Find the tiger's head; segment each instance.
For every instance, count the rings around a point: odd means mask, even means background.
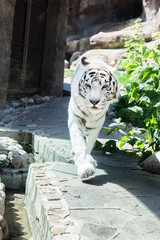
[[[115,63],[115,64],[108,65],[104,58],[100,57],[90,58],[88,59],[84,57],[81,61],[81,66],[79,69],[81,72],[81,76],[79,80],[78,91],[78,93],[81,99],[87,108],[91,111],[93,111],[105,109],[109,106],[109,104],[117,100],[118,96],[118,81],[115,74],[114,74],[116,62]]]

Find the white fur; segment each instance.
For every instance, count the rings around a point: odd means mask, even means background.
[[[78,175],[82,178],[86,178],[94,174],[97,163],[90,154],[92,150],[99,132],[103,125],[105,118],[106,113],[108,109],[110,103],[116,101],[118,93],[118,90],[115,98],[107,100],[105,96],[106,90],[102,88],[103,85],[103,78],[101,86],[98,81],[94,81],[92,85],[90,80],[88,81],[91,86],[89,87],[84,87],[85,91],[85,97],[79,94],[79,82],[83,77],[85,72],[87,74],[89,69],[94,69],[97,74],[97,80],[98,78],[99,70],[105,69],[112,73],[117,82],[116,76],[114,74],[114,68],[110,67],[107,63],[104,58],[100,57],[93,57],[86,60],[90,63],[84,65],[81,63],[79,63],[73,76],[71,84],[71,96],[69,104],[68,113],[69,114],[68,121],[71,142],[72,144],[72,150],[75,154],[74,158],[75,164],[78,169]],[[94,108],[92,102],[94,101],[99,101]],[[87,80],[89,78],[87,75]]]

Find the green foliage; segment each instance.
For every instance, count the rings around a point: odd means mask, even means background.
[[[136,131],[127,133],[122,137],[120,147],[124,146],[125,143],[129,143],[130,145],[135,146],[142,155],[145,156],[154,152],[160,150],[160,86],[159,82],[160,78],[160,43],[156,49],[152,49],[148,48],[145,44],[145,39],[143,38],[143,34],[141,20],[138,18],[135,24],[134,32],[132,36],[124,36],[125,44],[126,49],[127,47],[127,52],[124,59],[120,61],[121,71],[119,71],[118,75],[124,85],[126,89],[125,97],[123,97],[117,105],[116,110],[117,108],[118,116],[125,122],[129,122],[138,127],[145,128],[145,134],[144,139],[139,138]],[[114,126],[112,126],[112,129],[107,129],[108,133],[112,133],[115,131],[121,131]],[[160,37],[160,32],[153,36],[157,38]],[[104,131],[106,132],[106,128]]]
[[[64,69],[64,75],[67,77],[72,77],[74,73],[74,70]]]
[[[22,145],[24,150],[28,153],[31,153],[33,150],[34,149],[32,144],[29,143],[25,141],[20,144]]]
[[[119,149],[116,145],[116,141],[114,140],[108,140],[104,145],[100,142],[97,140],[94,147],[94,150],[98,151],[99,150],[103,151],[103,153],[109,152],[112,153],[116,153],[121,151]]]
[[[95,150],[100,150],[104,152],[118,153],[122,152],[130,152],[134,153],[139,156],[143,159],[151,155],[153,151],[152,148],[152,144],[150,144],[150,141],[146,138],[146,134],[147,130],[143,128],[135,128],[127,132],[124,130],[126,127],[126,123],[121,121],[120,117],[119,119],[115,119],[115,123],[110,124],[109,126],[104,128],[104,132],[108,135],[112,135],[113,133],[118,132],[122,134],[123,135],[121,138],[119,147],[117,147],[117,141],[115,140],[111,140],[107,141],[104,145],[98,141],[96,142],[95,146]],[[142,134],[144,134],[144,136],[142,139]],[[131,150],[127,147],[130,146]]]
[[[105,153],[107,152],[118,153],[122,151],[117,147],[116,142],[115,140],[109,140],[103,145],[101,142],[97,141],[96,142],[94,148],[94,150],[101,150]],[[118,132],[125,135],[126,134],[123,129],[126,125],[123,121],[122,123],[120,117],[119,119],[115,119],[115,123],[111,123],[108,127],[104,127],[104,132],[105,132],[107,136],[112,135],[113,135],[113,133],[117,131]]]

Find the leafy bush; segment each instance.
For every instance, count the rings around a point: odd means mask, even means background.
[[[137,133],[134,131],[130,132],[122,137],[121,142],[121,148],[126,142],[131,143],[132,147],[135,143],[139,151],[140,151],[144,157],[148,152],[153,153],[156,151],[160,150],[160,86],[159,82],[160,76],[160,43],[156,49],[152,49],[148,48],[145,44],[145,40],[143,37],[143,32],[141,28],[142,27],[140,18],[135,23],[134,33],[132,37],[126,36],[124,37],[125,41],[125,46],[128,50],[126,54],[124,59],[120,61],[121,71],[117,74],[121,77],[125,76],[125,80],[124,85],[126,89],[125,97],[122,98],[117,105],[118,116],[125,122],[129,122],[136,126],[140,127],[145,128],[145,133],[144,140],[137,136]],[[159,32],[155,37],[159,37]],[[114,128],[115,132],[118,129]],[[108,132],[110,128],[109,126]]]
[[[107,141],[104,145],[97,141],[95,146],[95,150],[101,150],[105,153],[106,152],[131,152],[136,154],[144,159],[152,154],[153,151],[150,145],[150,141],[145,138],[145,139],[142,138],[142,134],[145,134],[147,130],[143,128],[135,128],[131,130],[128,132],[123,129],[125,129],[127,124],[125,122],[121,122],[121,118],[117,119],[115,119],[115,123],[110,124],[109,126],[104,128],[104,132],[105,132],[107,136],[112,134],[117,131],[123,135],[123,137],[121,137],[120,144],[120,149],[119,149],[116,144],[116,140],[111,140]],[[125,149],[125,144],[127,144],[131,146],[131,149]],[[122,146],[123,148],[123,150],[121,150]]]

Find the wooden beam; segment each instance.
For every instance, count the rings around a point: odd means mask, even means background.
[[[23,90],[25,86],[26,72],[27,66],[28,52],[29,40],[30,28],[31,14],[32,4],[32,0],[28,0],[27,3],[27,10],[26,19],[25,34],[24,43],[23,58],[22,67],[21,84],[21,89]]]
[[[47,14],[46,21],[46,26],[44,46],[43,60],[42,71],[41,83],[43,94],[54,96],[61,97],[63,93],[64,62],[65,50],[65,44],[67,32],[67,27],[69,7],[69,1],[67,0],[48,0]]]

